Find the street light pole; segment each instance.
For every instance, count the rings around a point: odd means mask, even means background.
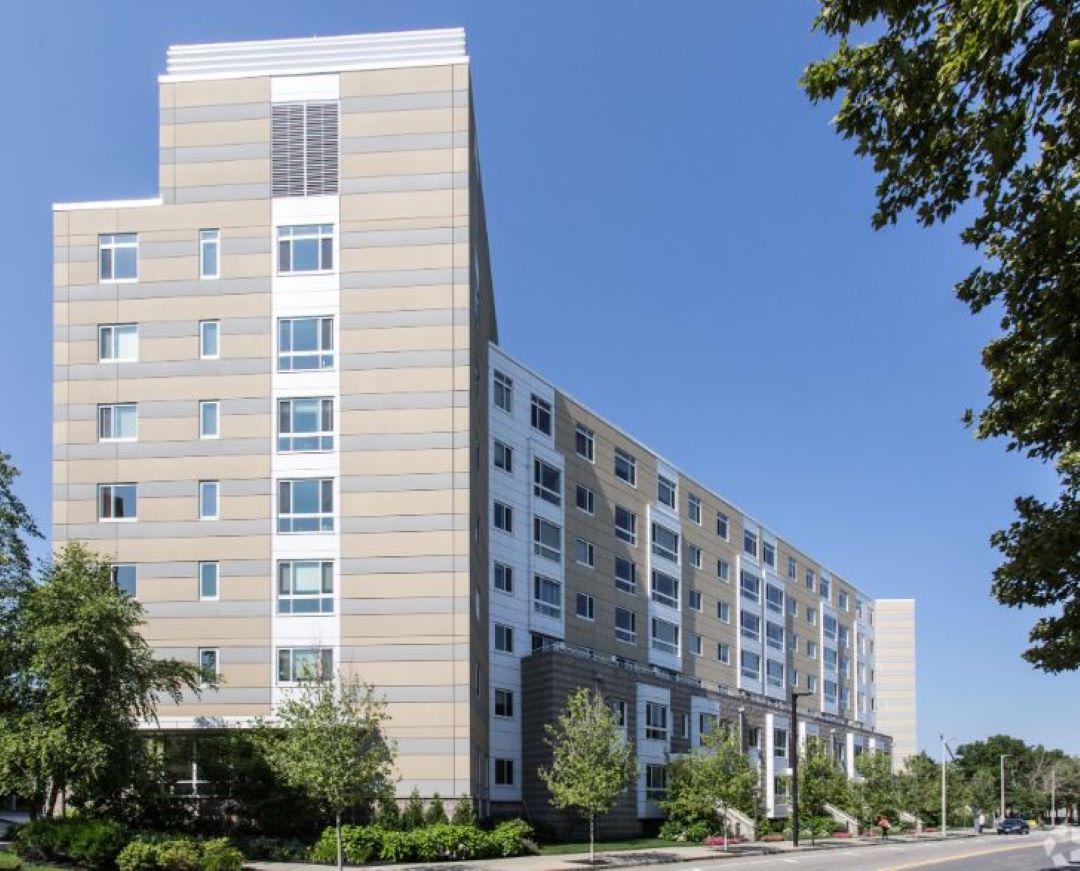
[[[1000,815],[999,819],[1003,820],[1005,817],[1005,774],[1004,761],[1011,754],[1001,754],[999,758],[1000,772]]]
[[[791,779],[791,810],[793,847],[799,847],[799,811],[798,788],[798,721],[797,700],[801,697],[813,695],[809,692],[800,692],[793,689],[791,693],[791,705],[789,750],[792,774]]]
[[[951,755],[951,751],[948,751],[947,741],[942,733],[940,736],[941,742],[941,823],[940,828],[942,840],[947,837],[947,790],[946,767],[946,751]]]

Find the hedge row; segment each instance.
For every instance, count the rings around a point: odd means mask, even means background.
[[[142,836],[128,843],[115,859],[119,871],[242,871],[244,860],[244,855],[225,838],[201,841],[185,838],[174,838],[163,840]]]
[[[117,856],[129,839],[127,829],[118,822],[106,820],[62,819],[43,819],[32,821],[14,828],[11,834],[17,851],[21,856],[32,861],[58,861],[72,863],[92,869],[112,868]]]
[[[536,852],[536,846],[532,841],[532,828],[522,820],[510,820],[499,824],[492,830],[486,831],[473,826],[441,824],[405,831],[393,831],[374,826],[344,826],[342,832],[343,849],[347,864],[356,865],[371,861],[405,862],[410,861],[423,862],[512,857]],[[329,864],[336,863],[337,851],[336,830],[332,827],[325,830],[311,850],[310,861]],[[149,869],[122,869],[122,871],[149,871]]]

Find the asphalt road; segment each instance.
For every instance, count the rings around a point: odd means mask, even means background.
[[[666,866],[681,871],[757,871],[792,869],[796,871],[904,871],[908,869],[926,869],[930,871],[1056,871],[1060,869],[1080,869],[1080,828],[1069,831],[1060,830],[1052,836],[1045,833],[1033,833],[1027,836],[1007,836],[987,835],[977,838],[940,843],[930,842],[845,848],[758,857],[736,857]]]

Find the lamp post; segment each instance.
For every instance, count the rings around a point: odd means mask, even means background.
[[[791,808],[793,847],[799,847],[799,810],[798,787],[798,721],[797,700],[801,697],[815,695],[810,692],[800,692],[792,689],[791,696],[790,735],[791,786]]]
[[[1000,815],[999,819],[1003,820],[1005,817],[1005,771],[1004,762],[1011,754],[1001,754],[999,758],[1000,772]]]
[[[940,735],[941,743],[941,823],[940,828],[942,840],[947,837],[947,791],[946,768],[946,751],[951,756],[952,754],[948,747],[947,740],[943,734]]]

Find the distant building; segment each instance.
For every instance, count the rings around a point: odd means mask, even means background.
[[[894,770],[898,769],[906,759],[917,752],[916,683],[915,599],[878,599],[877,604],[877,660],[876,665],[877,727],[893,738],[893,760]]]

